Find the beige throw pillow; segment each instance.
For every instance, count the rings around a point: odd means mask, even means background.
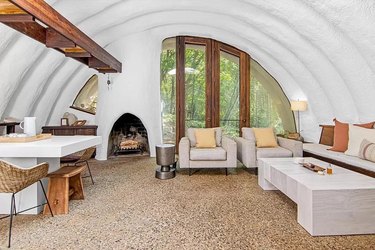
[[[190,146],[192,147],[196,147],[196,141],[195,134],[195,130],[199,128],[188,128],[187,131],[187,136],[190,142]],[[221,146],[222,142],[222,131],[221,127],[217,127],[213,128],[215,132],[215,136],[216,146],[219,147]]]
[[[271,147],[276,147],[278,146],[277,143],[274,133],[273,128],[253,128],[254,133],[256,141],[256,146],[260,148]]]
[[[216,147],[215,132],[216,131],[212,128],[207,128],[203,129],[195,129],[195,133],[196,145],[197,148],[212,148]]]
[[[349,124],[349,137],[348,148],[345,152],[346,155],[356,156],[358,157],[360,149],[361,144],[364,139],[368,140],[370,142],[375,143],[375,129],[368,129],[356,126]]]
[[[359,156],[360,158],[374,162],[375,162],[375,143],[372,143],[365,139],[364,139],[361,144],[360,147]]]

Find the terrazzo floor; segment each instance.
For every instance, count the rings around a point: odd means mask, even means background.
[[[96,182],[93,186],[88,178],[84,179],[86,200],[70,202],[70,214],[53,217],[40,215],[20,215],[15,218],[13,230],[12,249],[375,249],[375,235],[320,237],[312,237],[296,222],[297,206],[279,191],[264,191],[257,185],[257,177],[241,168],[230,170],[226,177],[223,169],[211,170],[202,170],[189,177],[187,171],[179,171],[174,179],[162,181],[155,178],[155,158],[141,157],[133,158],[117,158],[102,162],[92,161],[91,167]],[[7,245],[8,219],[0,220],[0,248],[5,249]]]

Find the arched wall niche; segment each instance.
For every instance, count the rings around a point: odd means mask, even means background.
[[[109,134],[108,141],[107,156],[118,156],[123,154],[142,155],[149,155],[148,132],[143,123],[136,115],[129,113],[124,113],[115,121]],[[103,143],[107,143],[104,140]]]

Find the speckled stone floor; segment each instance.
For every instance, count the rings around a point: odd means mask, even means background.
[[[13,232],[12,249],[375,249],[375,235],[322,237],[312,237],[296,222],[297,206],[279,191],[263,191],[257,184],[257,177],[240,168],[230,171],[230,175],[225,176],[224,170],[202,170],[189,177],[187,171],[179,171],[175,179],[163,181],[154,178],[155,170],[155,158],[137,157],[134,158],[118,158],[102,162],[92,161],[92,168],[96,183],[92,186],[89,179],[84,179],[86,199],[81,201],[71,201],[69,214],[52,217],[40,215],[20,215],[15,218]],[[8,220],[0,220],[0,248],[7,248]]]

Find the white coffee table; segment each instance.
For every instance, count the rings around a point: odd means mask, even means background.
[[[335,235],[368,234],[375,234],[375,178],[369,177],[337,166],[333,166],[333,175],[319,175],[315,172],[309,170],[295,163],[293,158],[263,158],[258,160],[258,184],[265,190],[280,190],[292,200],[297,203],[297,220],[312,236]],[[312,158],[305,158],[305,161],[313,163],[324,167],[328,166],[328,163]]]

